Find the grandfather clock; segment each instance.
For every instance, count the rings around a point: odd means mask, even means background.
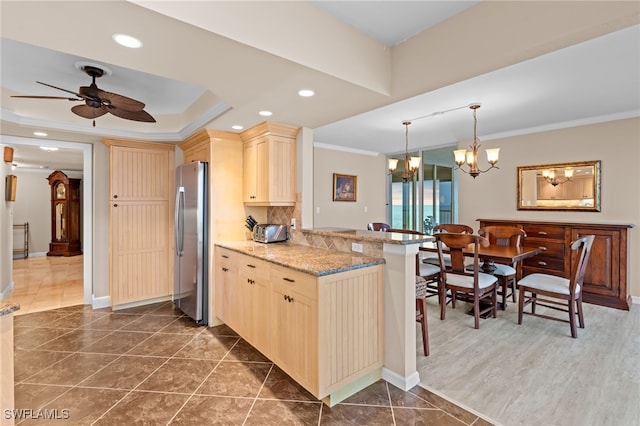
[[[69,178],[61,171],[55,171],[47,178],[51,187],[51,239],[49,251],[46,256],[73,256],[82,254],[80,236],[81,219],[80,202],[80,187],[81,179],[75,179]]]

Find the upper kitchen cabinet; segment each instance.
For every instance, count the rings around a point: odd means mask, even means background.
[[[243,200],[245,205],[264,206],[294,206],[296,198],[296,138],[299,128],[275,123],[263,122],[241,133],[243,144]]]

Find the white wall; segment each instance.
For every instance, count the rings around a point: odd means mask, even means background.
[[[313,198],[314,203],[313,216],[313,228],[330,227],[340,227],[356,229],[366,229],[368,222],[386,222],[386,191],[387,179],[384,172],[386,163],[385,155],[372,155],[349,152],[322,147],[314,147]],[[333,173],[352,175],[357,175],[357,194],[355,202],[342,201],[337,203],[333,201]]]
[[[631,224],[635,225],[630,234],[630,276],[629,283],[632,296],[640,296],[640,202],[640,173],[638,167],[640,160],[640,117],[603,123],[570,128],[482,142],[483,148],[500,148],[499,170],[493,170],[474,179],[465,174],[459,173],[459,221],[477,229],[477,218],[495,218],[570,222]],[[601,160],[601,212],[587,212],[517,211],[517,167],[521,166],[591,160]],[[487,157],[481,152],[483,162]]]

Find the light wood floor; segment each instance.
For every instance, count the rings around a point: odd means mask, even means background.
[[[20,304],[20,310],[15,313],[18,315],[83,304],[83,255],[70,257],[50,256],[29,257],[25,259],[17,259],[13,261],[13,274],[14,288],[6,300]]]
[[[445,321],[439,320],[439,306],[434,297],[428,300],[428,312],[431,355],[425,358],[421,353],[421,336],[418,330],[418,367],[422,386],[443,395],[504,425],[558,425],[567,426],[608,425],[625,426],[640,425],[640,308],[635,304],[629,312],[585,304],[585,329],[578,329],[578,339],[571,338],[568,324],[525,315],[522,326],[517,324],[517,304],[510,303],[506,311],[498,311],[498,318],[481,320],[480,330],[473,329],[473,317],[465,314],[467,307],[462,303],[454,310],[447,306]]]

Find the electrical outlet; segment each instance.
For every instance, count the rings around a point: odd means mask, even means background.
[[[352,251],[362,253],[363,251],[363,246],[361,243],[357,243],[353,242],[352,245]]]
[[[291,218],[291,222],[290,227],[292,229],[296,229],[296,220],[295,218]]]

